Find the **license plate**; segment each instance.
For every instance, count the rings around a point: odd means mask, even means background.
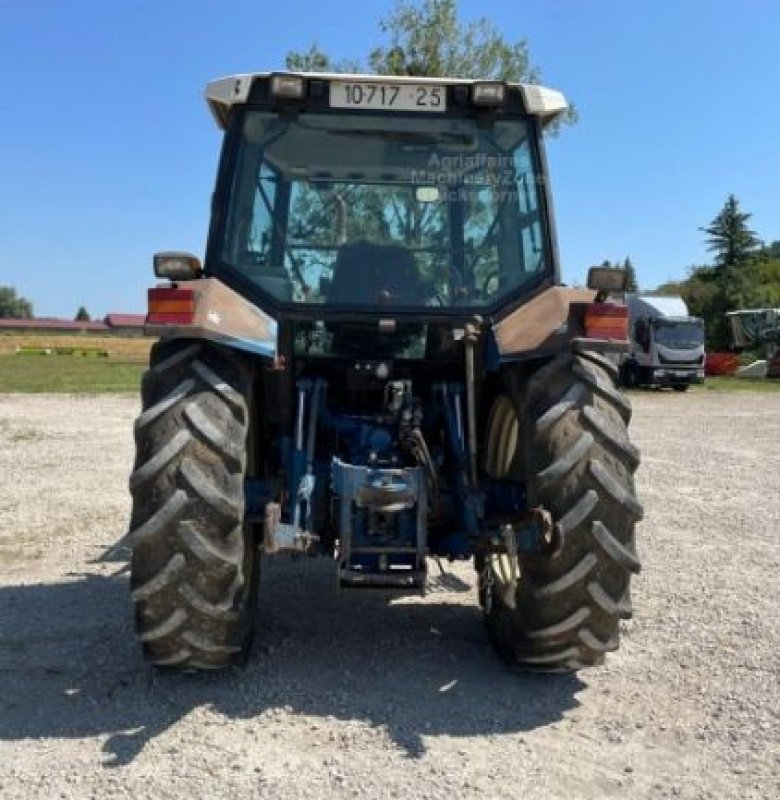
[[[332,81],[330,85],[330,107],[335,108],[347,108],[431,112],[446,112],[446,94],[444,86],[405,83]]]

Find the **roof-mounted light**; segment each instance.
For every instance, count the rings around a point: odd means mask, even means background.
[[[508,100],[507,86],[521,93],[526,113],[539,119],[544,127],[555,121],[568,107],[565,98],[560,92],[535,85],[497,81],[461,79],[453,78],[406,76],[349,75],[341,73],[309,73],[257,72],[230,76],[212,81],[206,87],[206,100],[220,128],[227,129],[231,111],[235,107],[249,103],[250,91],[255,81],[270,82],[269,93],[283,102],[284,98],[303,99],[309,93],[309,83],[313,92],[318,85],[324,91],[323,86],[333,82],[366,83],[386,83],[398,87],[419,85],[435,87],[454,87],[458,93],[468,91],[468,98],[476,107],[499,108]],[[437,110],[429,105],[428,111]]]
[[[502,82],[475,82],[472,86],[471,98],[474,105],[485,106],[499,106],[504,104],[506,96],[506,84]]]
[[[199,259],[191,254],[179,252],[162,252],[154,254],[153,260],[154,272],[157,277],[175,281],[193,280],[201,276],[202,269]]]
[[[627,274],[626,270],[620,268],[606,267],[591,267],[588,272],[587,283],[587,287],[595,290],[599,292],[612,293],[623,292],[626,290]]]
[[[281,74],[272,74],[270,80],[270,91],[273,96],[278,98],[299,99],[304,97],[305,93],[305,79],[297,75]]]

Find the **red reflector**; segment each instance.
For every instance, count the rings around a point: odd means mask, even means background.
[[[603,303],[595,303],[587,305],[585,313],[585,337],[596,339],[611,339],[624,340],[628,338],[628,310],[626,306]]]
[[[187,288],[175,288],[154,288],[148,290],[148,312],[145,323],[149,325],[160,324],[193,324],[195,312],[195,293],[193,289]]]
[[[183,313],[179,312],[175,313],[154,313],[150,312],[146,318],[146,324],[150,325],[155,324],[192,324],[194,320],[194,312],[189,312]]]
[[[619,318],[628,319],[628,310],[627,306],[614,304],[602,303],[592,303],[587,305],[586,310],[586,316]]]
[[[148,301],[159,300],[194,300],[194,290],[190,288],[164,288],[152,288],[148,290]]]

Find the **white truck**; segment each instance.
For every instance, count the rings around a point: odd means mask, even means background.
[[[704,328],[702,319],[690,316],[688,309],[682,297],[629,294],[626,299],[629,311],[631,348],[624,358],[621,367],[622,380],[626,387],[647,386],[669,387],[678,391],[686,391],[692,383],[703,383],[705,359]]]

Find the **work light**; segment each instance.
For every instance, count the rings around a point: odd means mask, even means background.
[[[273,74],[270,79],[270,90],[272,95],[281,98],[302,98],[305,94],[305,82],[303,78],[295,75],[281,74]]]
[[[202,267],[198,258],[190,254],[182,252],[160,252],[153,255],[154,272],[155,276],[173,281],[191,280],[199,277],[202,271]]]
[[[587,287],[602,292],[608,293],[621,292],[625,291],[627,279],[627,274],[625,270],[619,268],[605,267],[591,267],[588,272]]]
[[[474,105],[487,106],[498,106],[504,104],[506,93],[506,85],[501,82],[479,82],[472,85],[472,102]]]

